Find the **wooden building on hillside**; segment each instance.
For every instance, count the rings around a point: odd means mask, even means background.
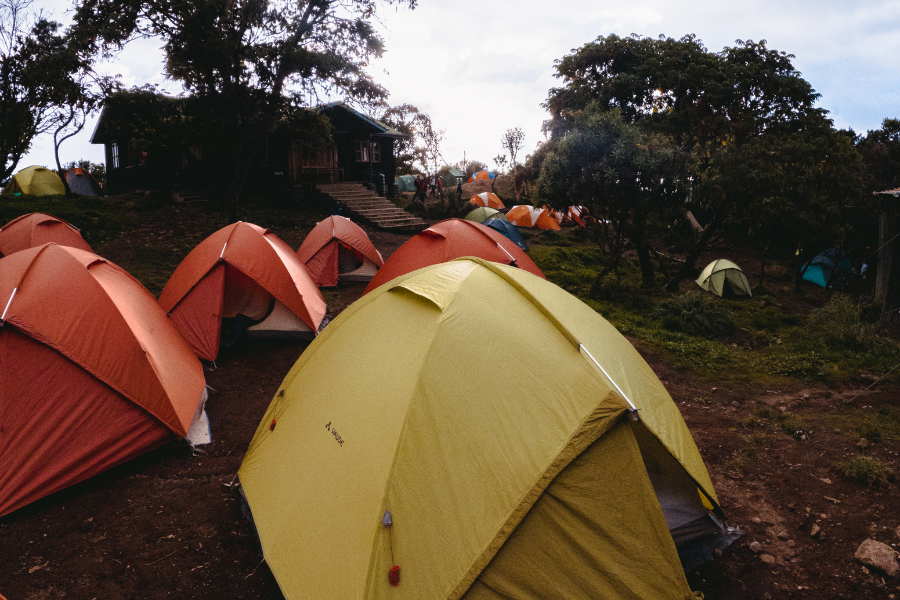
[[[330,120],[332,143],[313,151],[305,150],[297,142],[298,132],[278,131],[269,136],[251,168],[248,182],[261,189],[294,187],[329,182],[355,182],[372,183],[380,193],[392,194],[396,171],[394,141],[405,135],[341,102],[334,102],[317,108]],[[90,142],[104,145],[109,194],[117,194],[141,190],[216,189],[221,179],[220,168],[204,160],[205,150],[196,140],[184,139],[177,143],[154,143],[134,134],[128,115],[117,115],[112,119],[104,107]]]

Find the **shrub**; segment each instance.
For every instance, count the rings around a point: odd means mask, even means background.
[[[673,325],[674,320],[680,321],[685,332],[706,337],[720,337],[728,335],[734,331],[734,325],[731,314],[728,310],[721,307],[709,296],[696,292],[692,292],[664,301],[655,312],[656,316],[664,322],[664,327],[670,329]]]
[[[835,295],[826,305],[810,314],[808,323],[815,336],[830,345],[840,345],[861,350],[868,349],[889,344],[888,339],[879,335],[878,324],[863,321],[863,310],[860,304],[853,301],[850,297],[843,295]]]
[[[838,467],[846,476],[859,482],[871,485],[882,485],[887,483],[893,478],[893,471],[877,458],[873,457],[858,455],[838,463]]]

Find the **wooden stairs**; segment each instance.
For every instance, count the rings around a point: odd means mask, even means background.
[[[423,229],[427,224],[421,219],[398,207],[361,183],[347,182],[345,183],[324,183],[315,185],[318,191],[328,196],[339,206],[343,207],[345,211],[382,229],[393,230]]]

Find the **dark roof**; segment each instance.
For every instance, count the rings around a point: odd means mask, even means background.
[[[360,121],[363,127],[363,130],[374,135],[396,138],[405,138],[409,136],[399,131],[356,110],[342,101],[336,101],[321,106],[319,109],[327,114],[331,120],[336,131],[351,131],[350,123],[354,120]],[[352,131],[358,128],[353,126]]]

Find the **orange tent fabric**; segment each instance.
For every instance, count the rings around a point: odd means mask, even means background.
[[[472,174],[466,182],[473,182],[477,181],[494,179],[496,177],[495,174],[487,170],[483,170]]]
[[[365,293],[369,292],[399,276],[424,267],[467,256],[477,257],[499,263],[515,266],[542,278],[546,278],[534,262],[513,242],[498,232],[481,224],[461,219],[447,219],[428,228],[406,242],[392,254],[366,288]]]
[[[51,215],[43,213],[30,213],[12,220],[0,229],[0,255],[7,256],[18,251],[39,246],[51,242],[64,246],[68,246],[91,252],[91,248],[84,240],[78,230],[69,224]]]
[[[170,441],[183,438],[202,413],[206,386],[201,364],[149,292],[121,268],[87,251],[47,243],[0,259],[0,424],[0,516],[90,477]]]
[[[539,209],[526,205],[518,205],[511,208],[506,215],[508,220],[518,226],[543,229],[560,230],[561,228],[555,219],[550,215],[546,209]]]
[[[272,299],[282,304],[314,332],[318,332],[326,311],[324,299],[302,263],[292,249],[273,233],[254,224],[239,222],[227,226],[214,233],[194,248],[176,269],[160,295],[159,302],[169,315],[171,321],[200,358],[212,361],[218,356],[222,319],[244,314],[251,319],[260,319],[273,310]]]
[[[313,281],[319,286],[335,287],[341,274],[340,261],[342,251],[353,251],[359,261],[365,263],[366,258],[375,270],[365,269],[366,275],[349,278],[358,281],[368,281],[377,269],[384,265],[384,260],[363,229],[346,217],[338,216],[331,216],[317,224],[304,240],[297,252],[298,257],[305,265]]]
[[[505,207],[500,198],[495,194],[488,191],[473,195],[468,202],[477,206],[494,208],[495,209],[501,209]]]

